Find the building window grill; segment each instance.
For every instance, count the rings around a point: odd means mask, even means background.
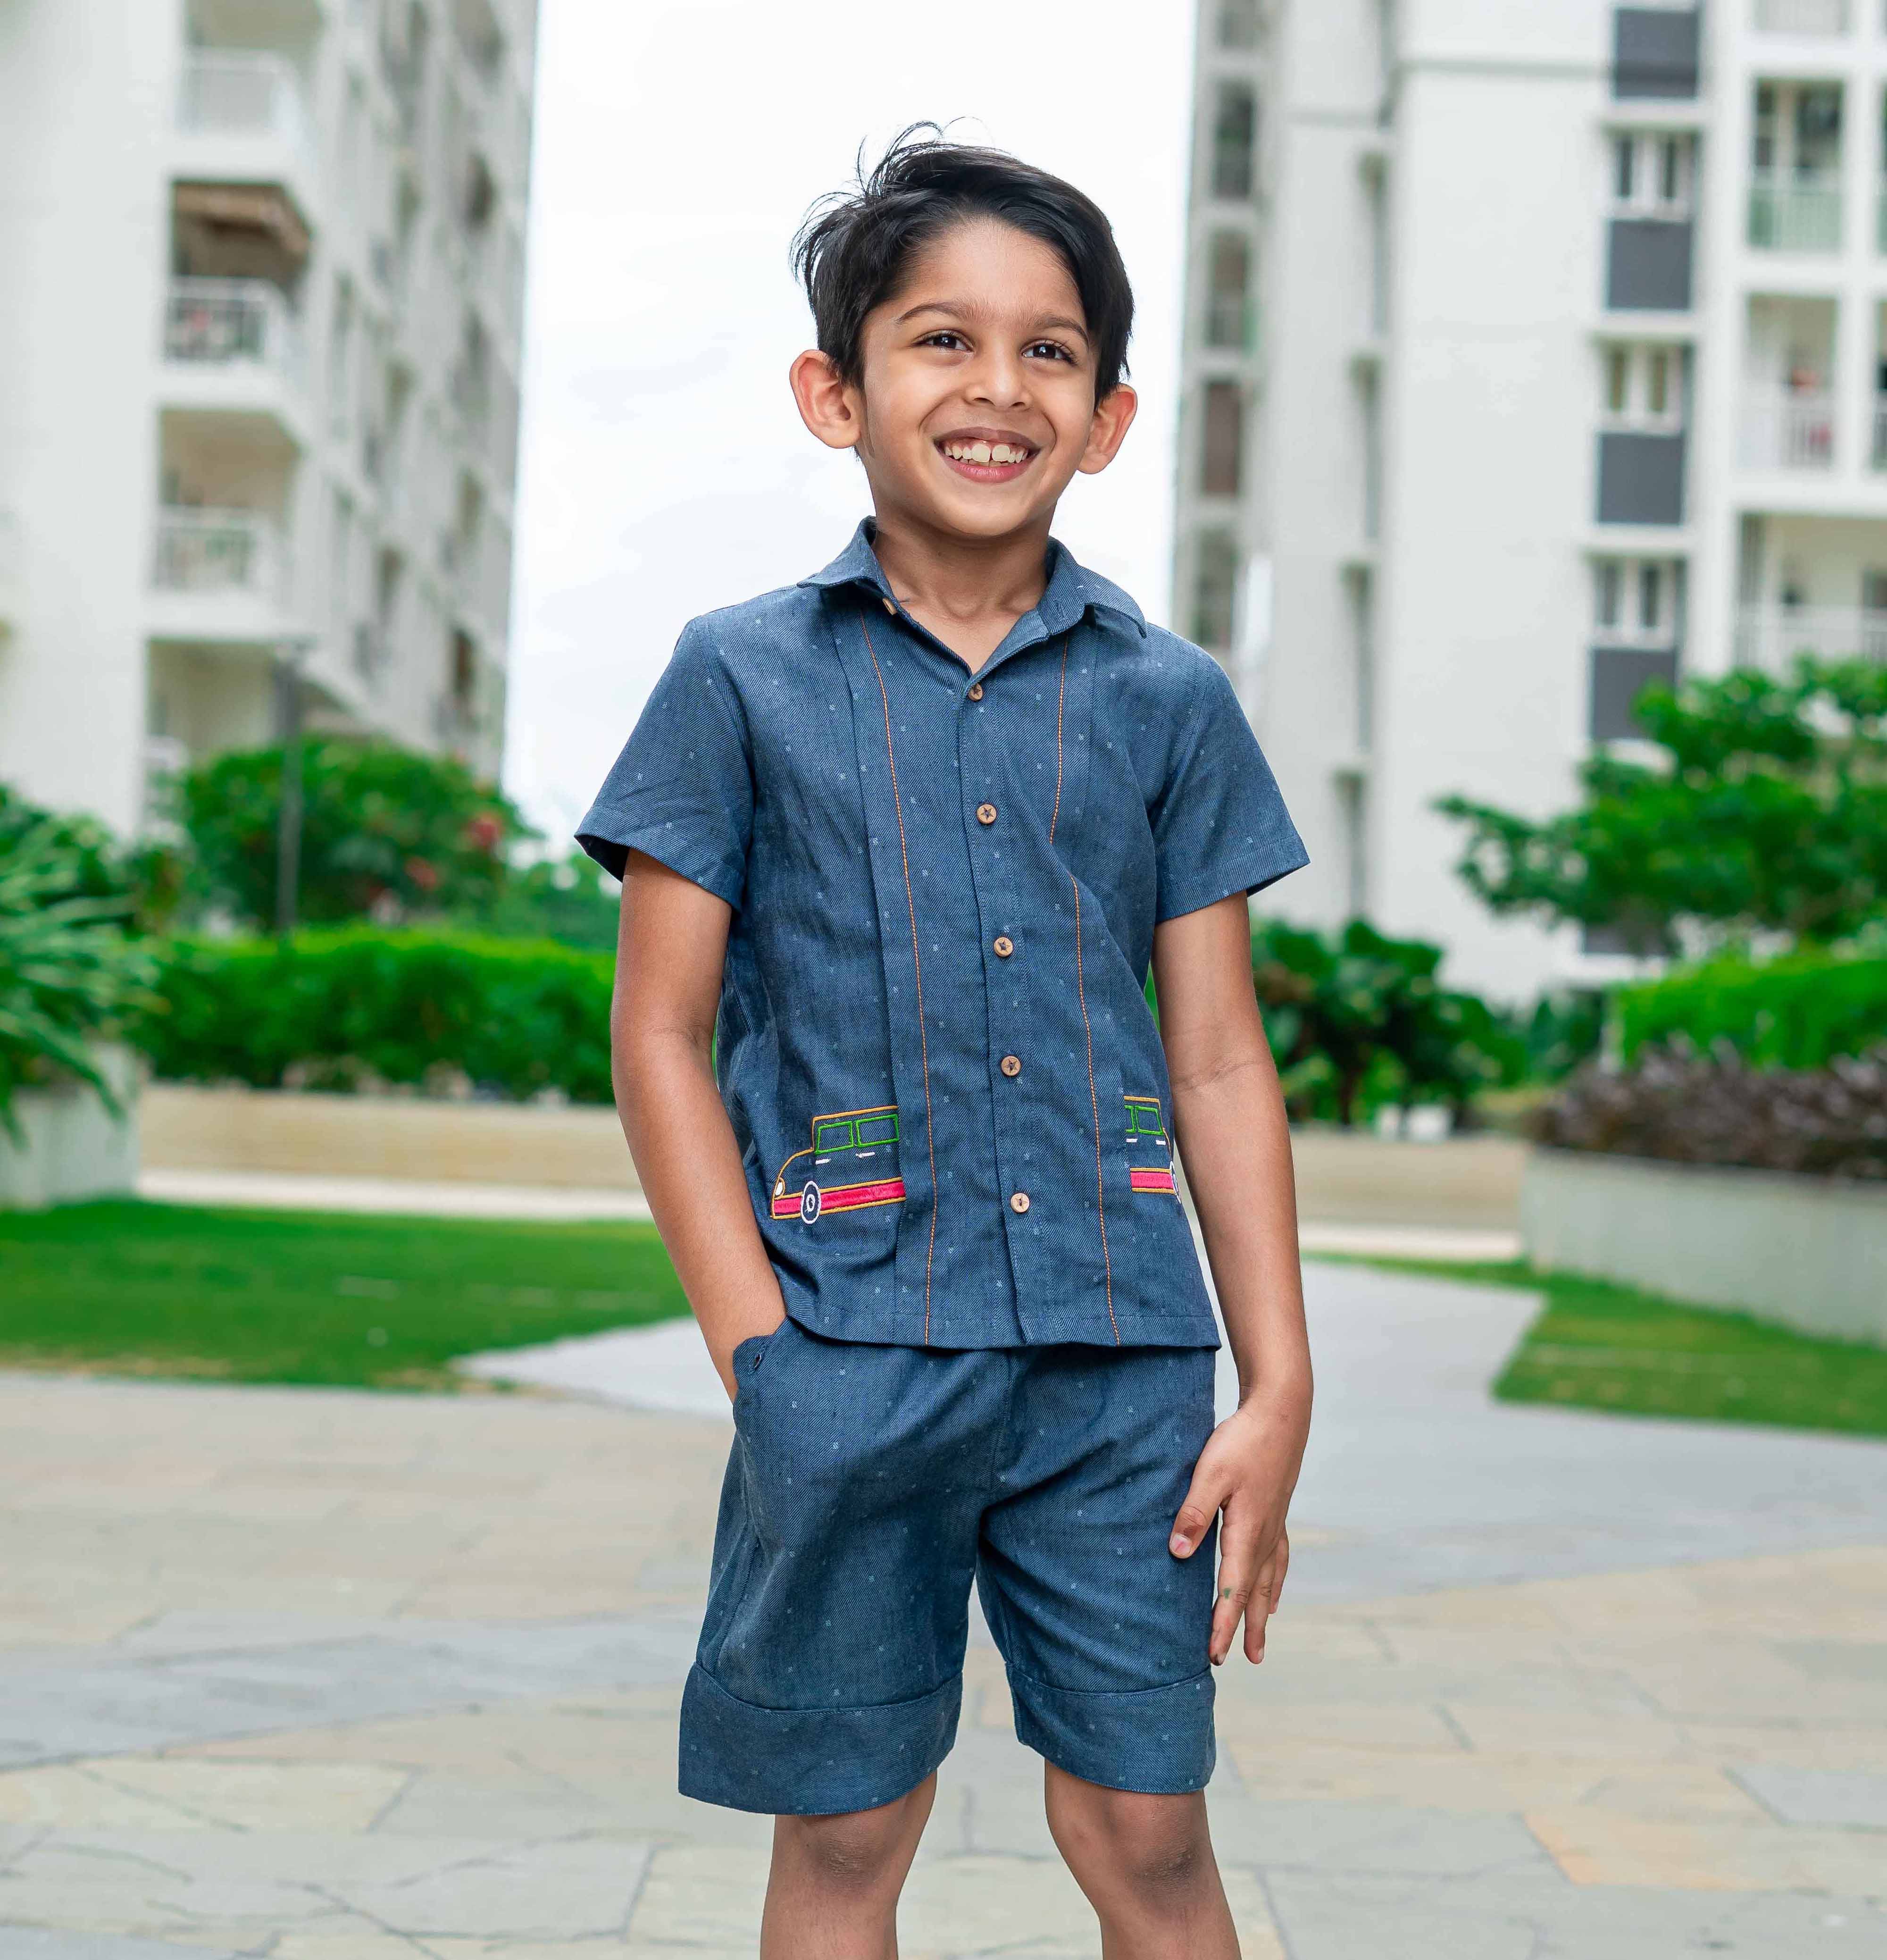
[[[1209,250],[1209,272],[1206,341],[1211,348],[1250,352],[1253,341],[1252,307],[1250,295],[1251,249],[1250,239],[1238,232],[1223,232],[1213,234]]]
[[[1250,199],[1255,186],[1257,105],[1254,90],[1244,83],[1223,83],[1218,87],[1212,135],[1212,183],[1213,196],[1224,201],[1243,201]]]
[[[1239,383],[1226,380],[1211,380],[1206,383],[1203,400],[1202,491],[1207,495],[1237,497],[1241,490],[1244,412],[1244,393]]]
[[[1223,659],[1231,651],[1234,635],[1240,554],[1235,538],[1228,531],[1215,529],[1202,532],[1198,540],[1191,635],[1196,642]]]

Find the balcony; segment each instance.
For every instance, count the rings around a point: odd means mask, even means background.
[[[153,584],[159,591],[173,593],[238,595],[275,608],[285,605],[289,594],[291,565],[286,543],[274,522],[253,511],[166,506],[159,511]]]
[[[165,357],[170,361],[225,368],[246,367],[269,370],[300,387],[305,379],[305,351],[297,321],[281,290],[266,280],[180,278],[171,280],[167,300],[165,328]]]
[[[299,81],[293,67],[279,56],[262,52],[194,49],[184,59],[178,110],[178,128],[192,136],[280,146],[298,163],[305,163],[310,154],[310,127]]]
[[[1828,660],[1860,660],[1887,663],[1887,612],[1861,607],[1790,607],[1771,604],[1742,606],[1736,615],[1736,663],[1777,674],[1785,673],[1799,656],[1807,654]]]
[[[1753,0],[1753,24],[1758,32],[1809,37],[1844,35],[1850,28],[1849,0]]]
[[[1740,461],[1746,469],[1792,470],[1828,469],[1834,460],[1835,402],[1828,390],[1792,390],[1777,388],[1746,392],[1742,405]]]
[[[1758,176],[1750,183],[1746,237],[1752,249],[1787,252],[1833,253],[1840,250],[1842,225],[1842,196],[1838,183]]]

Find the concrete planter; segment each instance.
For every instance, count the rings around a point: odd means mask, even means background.
[[[1530,1157],[1521,1190],[1521,1235],[1530,1258],[1538,1265],[1605,1278],[1701,1306],[1739,1309],[1809,1332],[1887,1344],[1887,1187],[1776,1172],[1688,1165],[1561,1150],[1537,1150]]]
[[[0,1131],[0,1209],[33,1209],[84,1198],[131,1193],[138,1169],[138,1138],[135,1102],[138,1073],[130,1055],[115,1051],[102,1058],[105,1073],[126,1112],[122,1119],[114,1118],[89,1086],[68,1084],[24,1090],[16,1098],[15,1112],[24,1134],[24,1147]]]

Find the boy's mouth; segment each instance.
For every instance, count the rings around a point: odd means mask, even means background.
[[[1010,482],[1021,474],[1037,453],[1036,448],[1015,435],[973,430],[938,439],[935,447],[955,472],[975,482],[997,484]]]

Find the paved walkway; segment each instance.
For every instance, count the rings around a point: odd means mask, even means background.
[[[243,1952],[281,1960],[538,1960],[752,1954],[767,1826],[673,1793],[674,1712],[698,1607],[726,1428],[724,1420],[516,1395],[422,1398],[0,1377],[0,1958],[192,1960]],[[1528,1312],[1515,1297],[1347,1268],[1310,1269],[1321,1383],[1318,1430],[1297,1511],[1298,1562],[1266,1666],[1221,1676],[1221,1765],[1209,1799],[1249,1960],[1660,1960],[1692,1952],[1879,1960],[1887,1924],[1887,1447],[1490,1405],[1483,1386]],[[971,1650],[963,1729],[903,1914],[906,1955],[1093,1955],[1097,1941],[1040,1821],[1039,1767],[1014,1741],[996,1655]]]

